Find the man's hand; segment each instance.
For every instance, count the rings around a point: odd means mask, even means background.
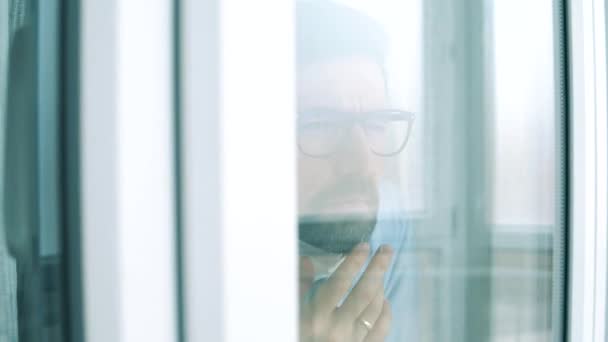
[[[339,303],[346,295],[356,277],[364,265],[369,252],[369,245],[361,244],[351,252],[330,278],[318,288],[313,298],[304,302],[303,298],[310,288],[314,277],[314,271],[311,261],[304,256],[300,261],[300,293],[301,299],[300,328],[300,342],[369,342],[384,341],[389,331],[391,316],[390,306],[384,296],[384,276],[390,264],[393,252],[389,246],[383,246],[375,255],[361,278],[345,299],[342,305],[338,307]]]

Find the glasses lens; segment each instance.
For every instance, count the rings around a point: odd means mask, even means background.
[[[365,129],[370,147],[376,154],[383,155],[393,155],[399,153],[404,147],[408,139],[411,128],[412,121],[404,118],[384,118],[382,119],[378,119],[370,120],[365,123]]]
[[[339,125],[335,122],[324,120],[309,120],[298,123],[298,142],[300,150],[305,154],[313,156],[321,156],[329,154],[333,149],[339,139],[340,131]]]

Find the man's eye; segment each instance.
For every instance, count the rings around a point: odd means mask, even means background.
[[[312,122],[307,122],[300,125],[299,127],[301,131],[311,133],[315,133],[332,130],[333,129],[333,125],[329,122],[325,121],[310,121]]]
[[[387,130],[389,125],[390,124],[386,121],[382,120],[378,120],[374,121],[370,121],[365,124],[366,128],[371,131],[376,132],[383,132]]]

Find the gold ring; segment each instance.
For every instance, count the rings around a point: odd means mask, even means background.
[[[368,331],[371,331],[373,327],[372,323],[371,323],[368,321],[362,318],[359,318],[360,321]]]

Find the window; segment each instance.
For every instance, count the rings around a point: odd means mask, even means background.
[[[181,115],[184,287],[185,335],[194,340],[227,338],[237,340],[253,335],[271,339],[311,341],[330,335],[341,340],[424,341],[554,341],[564,339],[566,313],[567,169],[565,22],[563,3],[546,0],[533,3],[471,0],[297,0],[276,5],[272,12],[253,4],[184,0],[182,10]]]
[[[563,293],[564,231],[560,206],[563,194],[563,169],[558,163],[565,151],[559,133],[563,129],[564,107],[557,95],[561,93],[556,44],[560,41],[563,28],[556,27],[554,1],[542,1],[530,6],[514,2],[481,1],[467,4],[456,1],[301,1],[297,2],[297,89],[298,143],[325,142],[325,134],[340,138],[341,150],[332,146],[333,155],[309,155],[300,149],[298,159],[298,208],[301,294],[300,337],[304,342],[315,338],[315,334],[339,334],[349,340],[360,340],[362,336],[379,336],[388,341],[458,341],[551,340],[561,334],[560,322]],[[347,117],[361,117],[384,124],[382,139],[398,139],[409,133],[406,146],[397,156],[374,155],[374,142],[364,122],[344,120],[339,132],[331,122],[335,112]],[[392,263],[383,271],[371,256],[368,267],[349,254],[360,241],[369,241],[374,256],[384,244],[393,247]],[[396,121],[384,120],[380,113],[387,110],[410,112],[414,117],[412,129],[402,133]],[[376,302],[383,295],[391,305],[392,317],[390,325]],[[378,297],[365,297],[360,288],[371,287]],[[303,125],[310,113],[315,113],[315,126]],[[345,291],[336,296],[326,301],[331,291]],[[318,322],[325,309],[333,314]],[[373,275],[382,272],[382,284]],[[348,271],[355,264],[358,272]]]

